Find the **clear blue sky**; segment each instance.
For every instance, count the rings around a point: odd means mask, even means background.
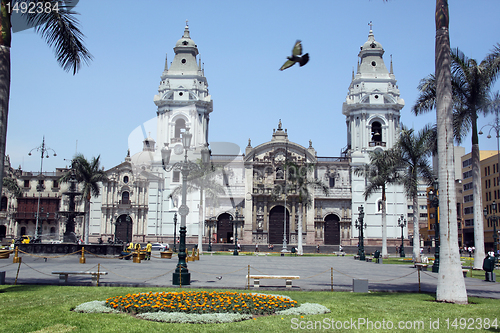
[[[59,68],[52,51],[33,30],[14,34],[12,45],[12,77],[7,149],[13,167],[21,166],[25,171],[37,171],[40,167],[39,153],[28,157],[28,152],[41,144],[44,135],[48,146],[56,151],[58,156],[44,160],[44,172],[68,165],[64,158],[71,159],[77,150],[88,158],[101,155],[102,165],[107,169],[123,162],[127,152],[129,135],[135,128],[157,116],[153,98],[157,91],[166,53],[170,62],[174,57],[173,46],[182,35],[187,18],[192,38],[198,46],[214,104],[210,122],[210,141],[224,141],[238,144],[244,150],[250,137],[254,146],[269,141],[279,119],[288,130],[289,139],[304,146],[311,140],[319,156],[338,156],[346,143],[346,123],[341,111],[356,64],[359,48],[367,39],[369,29],[368,22],[372,21],[375,38],[385,49],[384,59],[387,67],[392,53],[394,70],[405,106],[402,111],[402,123],[419,130],[424,124],[435,122],[435,113],[418,118],[411,114],[411,107],[416,99],[418,81],[434,71],[435,0],[410,1],[406,0],[353,0],[347,1],[323,0],[181,1],[84,0],[76,6],[87,46],[95,59],[74,76]],[[451,47],[458,47],[469,57],[482,60],[500,39],[499,1],[495,0],[450,0],[450,31]],[[278,70],[289,54],[296,39],[302,39],[304,51],[310,53],[310,62],[304,67],[295,66],[282,72]],[[496,140],[481,137],[480,148],[496,150]],[[480,125],[493,121],[491,117],[479,119]],[[470,137],[465,140],[466,152],[470,151]]]

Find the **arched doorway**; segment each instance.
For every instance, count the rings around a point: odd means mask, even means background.
[[[340,220],[338,216],[333,214],[330,214],[325,217],[324,234],[324,244],[327,245],[340,245]]]
[[[0,210],[2,211],[6,211],[7,209],[8,201],[7,197],[3,196],[1,199],[0,206]]]
[[[233,243],[233,235],[234,231],[233,228],[233,224],[231,223],[230,214],[226,213],[223,214],[222,214],[218,217],[217,226],[217,242],[220,243]]]
[[[133,224],[132,220],[130,216],[126,214],[122,214],[117,218],[116,223],[115,236],[115,240],[118,239],[122,240],[122,241],[127,243],[132,241],[132,228]]]
[[[272,208],[269,214],[269,244],[283,244],[284,220],[284,212],[285,210],[283,206],[277,206]],[[288,210],[286,210],[286,235],[287,243],[290,243],[290,236],[289,232],[290,228],[290,219]]]

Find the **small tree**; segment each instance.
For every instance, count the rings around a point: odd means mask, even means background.
[[[400,160],[394,149],[390,150],[377,150],[369,152],[370,163],[354,169],[354,173],[359,176],[364,176],[367,180],[367,184],[364,192],[365,200],[373,194],[377,192],[381,189],[382,193],[382,205],[381,209],[382,213],[382,258],[388,258],[387,243],[386,192],[386,188],[388,184],[399,182],[399,174],[398,169]]]
[[[421,262],[420,253],[419,216],[418,193],[418,185],[420,180],[424,180],[427,184],[431,184],[434,178],[429,161],[429,157],[432,152],[433,145],[430,141],[434,133],[429,126],[426,126],[416,134],[413,129],[409,129],[403,127],[399,138],[395,146],[398,155],[400,160],[399,163],[405,171],[401,176],[400,181],[403,185],[408,198],[412,198],[413,204],[413,257],[416,262]]]
[[[90,203],[91,197],[98,197],[100,194],[100,183],[109,180],[105,172],[100,166],[100,156],[94,157],[89,161],[81,154],[77,154],[72,161],[72,169],[74,169],[77,182],[82,185],[82,195],[85,200],[85,207],[84,238],[84,243],[89,244],[90,211]],[[61,182],[69,182],[71,175],[71,170],[64,175],[60,179]]]

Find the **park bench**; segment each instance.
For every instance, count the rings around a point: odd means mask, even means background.
[[[292,280],[296,279],[300,279],[300,276],[293,276],[273,275],[247,275],[246,278],[249,279],[254,279],[254,288],[259,288],[260,284],[260,279],[285,279],[287,289],[292,287]]]
[[[97,284],[97,280],[99,275],[106,275],[109,273],[101,271],[100,272],[92,271],[53,271],[52,274],[58,274],[59,276],[59,283],[64,284],[62,283],[67,283],[68,275],[92,275],[92,285],[96,285]]]

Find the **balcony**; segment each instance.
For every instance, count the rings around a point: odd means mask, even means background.
[[[118,202],[120,208],[130,208],[131,206],[131,201],[128,199],[122,199],[124,200],[119,200],[119,204]]]
[[[18,220],[27,219],[31,220],[35,220],[36,218],[37,213],[35,212],[17,212],[13,214],[14,219]],[[40,215],[40,220],[51,220],[56,219],[56,213],[51,213],[41,212]]]
[[[370,142],[369,143],[369,147],[374,147],[378,146],[382,147],[386,147],[386,142],[376,141],[372,141]]]

